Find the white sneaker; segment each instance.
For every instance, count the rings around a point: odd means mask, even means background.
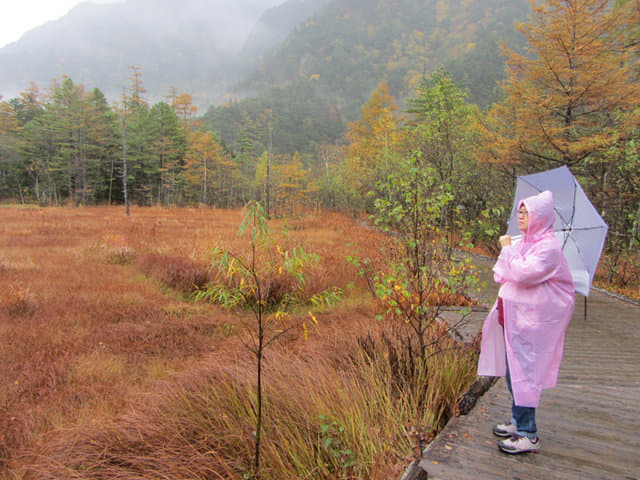
[[[495,435],[499,437],[510,437],[517,433],[517,427],[510,423],[506,424],[498,424],[494,426],[492,430]]]
[[[541,443],[538,437],[532,440],[528,437],[515,434],[511,438],[499,442],[499,448],[504,452],[511,454],[516,454],[530,452],[536,453],[539,451]]]

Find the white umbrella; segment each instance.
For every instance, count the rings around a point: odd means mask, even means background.
[[[538,173],[518,177],[513,208],[510,218],[507,233],[517,241],[520,233],[517,220],[517,210],[519,202],[523,199],[549,189],[553,193],[555,215],[554,232],[562,246],[564,254],[570,266],[577,294],[588,296],[591,285],[606,238],[608,226],[591,203],[581,187],[567,166]]]

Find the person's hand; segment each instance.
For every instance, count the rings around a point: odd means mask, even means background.
[[[499,238],[499,242],[502,248],[506,247],[511,245],[511,236],[509,235],[504,235]]]

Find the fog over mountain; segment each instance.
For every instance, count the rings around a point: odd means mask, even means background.
[[[295,4],[306,4],[308,0],[129,0],[125,3],[107,4],[82,3],[58,20],[47,23],[28,32],[18,41],[0,49],[0,92],[6,99],[16,96],[33,81],[44,91],[54,79],[66,75],[90,89],[98,87],[111,99],[117,99],[129,82],[130,66],[140,67],[150,102],[160,99],[174,86],[181,92],[192,93],[195,103],[205,106],[220,99],[230,85],[241,77],[265,49],[286,36],[287,32],[269,32],[260,18],[268,10],[286,3],[295,10]],[[253,30],[252,48],[239,55]],[[314,13],[307,8],[304,15]],[[266,26],[279,24],[267,21]],[[262,39],[256,45],[255,38]]]
[[[276,8],[270,8],[264,12],[253,27],[243,47],[241,55],[250,58],[257,59],[272,47],[278,45],[283,42],[291,31],[293,27],[301,24],[329,2],[331,0],[290,0],[283,3]]]

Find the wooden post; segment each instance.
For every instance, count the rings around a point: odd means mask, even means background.
[[[401,480],[428,480],[428,473],[420,467],[420,463],[417,459],[415,462],[411,464],[405,472]]]

